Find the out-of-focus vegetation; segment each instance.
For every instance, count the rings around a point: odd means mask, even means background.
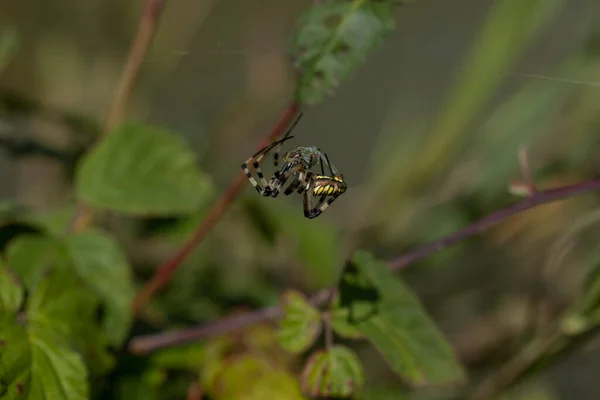
[[[166,2],[124,120],[106,133],[104,125],[145,2],[38,0],[0,1],[0,171],[2,260],[0,266],[0,399],[301,399],[317,395],[365,399],[596,399],[600,388],[595,377],[600,358],[595,342],[599,325],[598,193],[536,206],[456,245],[413,263],[405,272],[391,272],[385,262],[470,224],[531,194],[522,188],[528,170],[538,190],[594,180],[598,175],[600,80],[600,4],[587,0],[417,0],[409,2],[385,0]],[[304,117],[283,149],[304,145],[323,148],[343,173],[349,188],[320,218],[304,219],[300,196],[259,197],[247,182],[246,188],[138,317],[130,311],[136,294],[195,232],[246,160],[292,98],[303,106]],[[197,326],[210,328],[223,317],[267,310],[278,303],[284,307],[277,323],[263,322],[138,355],[127,345],[133,340]],[[98,211],[93,223],[82,222],[82,203]],[[268,177],[273,173],[268,156],[262,166]],[[326,298],[310,294],[329,287]]]

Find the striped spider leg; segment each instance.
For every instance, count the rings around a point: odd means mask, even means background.
[[[261,149],[243,163],[241,167],[247,177],[258,193],[264,196],[270,196],[272,192],[271,185],[265,178],[259,164],[267,153],[274,149],[275,149],[274,162],[275,167],[277,168],[279,163],[279,153],[281,148],[281,144],[287,140],[294,138],[290,134],[302,116],[302,113],[300,113],[289,129],[282,138],[282,139],[275,141]],[[258,177],[262,186],[257,181],[252,175],[248,167],[251,164]],[[275,173],[275,177],[279,177],[279,171]]]

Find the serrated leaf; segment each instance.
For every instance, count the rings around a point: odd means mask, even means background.
[[[318,310],[308,303],[304,295],[297,291],[289,290],[283,294],[281,301],[284,311],[284,315],[280,321],[277,336],[279,342],[283,348],[292,353],[300,353],[308,349],[315,341],[322,328],[321,316]]]
[[[194,154],[183,142],[167,131],[153,127],[130,123],[123,125],[99,143],[95,149],[84,157],[78,166],[76,176],[76,190],[79,198],[92,206],[136,215],[175,214],[191,212],[197,209],[211,194],[211,186],[208,178],[201,173],[197,166]]]
[[[344,346],[336,345],[327,350],[321,350],[314,353],[307,362],[302,373],[302,385],[304,392],[311,396],[328,397],[349,397],[361,389],[364,382],[364,376],[362,364],[354,352]]]
[[[391,366],[393,370],[413,385],[445,385],[460,380],[464,377],[464,370],[456,358],[452,349],[436,326],[430,319],[413,293],[395,276],[390,272],[385,264],[377,260],[369,253],[362,251],[356,251],[352,262],[347,265],[340,283],[340,306],[348,309],[347,323],[359,329],[379,351]]]
[[[35,290],[43,275],[45,270],[55,261],[58,256],[60,251],[60,247],[59,243],[48,237],[40,235],[27,234],[19,236],[10,242],[7,249],[7,262],[11,269],[20,279],[28,290]]]
[[[30,398],[50,400],[87,400],[89,396],[89,389],[87,381],[87,370],[80,355],[67,345],[62,338],[59,332],[43,327],[36,327],[29,328],[29,338],[31,346],[31,381],[29,390]]]
[[[24,296],[24,291],[13,272],[8,269],[5,265],[0,264],[0,310],[4,310],[10,312],[16,312],[20,309]]]
[[[322,101],[326,95],[330,94],[360,66],[367,56],[395,27],[395,5],[390,2],[377,2],[362,0],[352,1],[330,1],[314,4],[300,19],[300,25],[294,37],[291,49],[299,73],[296,85],[296,99],[303,104],[313,105]]]
[[[106,314],[104,322],[104,327],[109,343],[116,346],[120,345],[125,338],[131,326],[132,321],[131,306],[134,294],[134,288],[130,268],[125,256],[116,242],[110,237],[99,232],[88,231],[71,236],[66,239],[67,249],[77,272],[89,288],[95,292],[106,306]]]
[[[80,355],[71,345],[71,321],[79,321],[81,314],[71,313],[83,304],[72,300],[79,300],[70,296],[71,292],[63,285],[58,285],[45,278],[40,285],[39,294],[34,292],[27,311],[27,325],[23,326],[14,318],[3,317],[0,326],[0,376],[3,386],[0,386],[0,397],[10,399],[80,400],[89,399],[89,391],[86,367]]]

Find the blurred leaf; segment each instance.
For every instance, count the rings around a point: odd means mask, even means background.
[[[311,355],[306,364],[302,376],[302,384],[304,392],[314,397],[348,397],[361,390],[364,380],[364,376],[362,364],[354,352],[343,346],[336,345],[327,350],[320,350]]]
[[[222,364],[222,368],[216,376],[216,380],[213,387],[214,397],[220,400],[262,400],[266,399],[289,400],[303,400],[304,398],[300,392],[296,378],[284,369],[274,366],[263,358],[249,354],[230,358],[226,363]]]
[[[206,345],[203,343],[195,343],[190,345],[165,348],[152,355],[152,363],[162,368],[195,370],[200,369],[204,362],[206,357]]]
[[[375,346],[395,371],[413,385],[444,385],[455,382],[464,378],[464,370],[456,359],[453,351],[435,325],[429,318],[412,292],[396,277],[390,272],[385,264],[377,260],[367,252],[357,251],[353,258],[353,263],[348,264],[340,282],[340,305],[349,309],[347,323],[357,327]]]
[[[16,30],[12,28],[4,28],[0,30],[0,74],[3,72],[16,52],[19,45],[19,38]]]
[[[459,150],[472,138],[467,135],[471,122],[483,111],[511,66],[539,34],[556,16],[564,4],[563,0],[507,0],[495,1],[461,72],[445,100],[445,104],[433,127],[419,125],[412,130],[419,131],[418,135],[397,135],[398,126],[394,126],[392,119],[397,113],[396,108],[391,108],[389,127],[384,127],[388,139],[378,141],[373,158],[373,170],[376,188],[371,188],[366,208],[373,211],[368,213],[369,220],[381,224],[389,223],[391,206],[401,214],[407,207],[406,202],[412,200],[411,192],[421,190],[425,183],[440,177],[440,171],[454,172],[449,167],[451,160],[465,156]]]
[[[256,214],[256,209],[261,209],[260,214],[266,223],[274,227],[278,234],[287,238],[295,245],[294,254],[296,259],[300,260],[307,269],[306,277],[314,287],[329,287],[336,284],[339,275],[340,255],[340,236],[334,226],[326,220],[314,219],[309,221],[302,213],[301,205],[291,204],[287,202],[272,203],[268,204],[255,196],[251,196],[245,202],[253,205],[250,212]]]
[[[86,367],[78,353],[64,343],[60,333],[45,326],[35,326],[29,329],[29,338],[31,346],[31,382],[29,390],[30,398],[50,400],[87,400],[89,396]]]
[[[448,96],[447,105],[443,112],[427,149],[423,154],[423,163],[433,161],[445,154],[452,153],[448,151],[459,136],[465,129],[470,120],[481,111],[499,83],[504,78],[503,74],[532,41],[555,17],[563,5],[563,0],[533,0],[524,2],[520,0],[495,1],[471,54],[464,68],[467,73],[460,74],[455,86],[455,91]],[[433,162],[434,168],[438,168],[440,163]]]
[[[296,87],[296,99],[303,104],[313,105],[324,100],[325,96],[334,92],[342,81],[347,80],[368,55],[395,28],[395,4],[383,1],[377,2],[361,0],[352,1],[330,1],[315,3],[301,18],[291,48],[296,66],[299,71]]]
[[[80,355],[72,346],[78,341],[77,325],[89,323],[88,314],[95,309],[91,306],[94,301],[82,287],[77,285],[77,278],[66,269],[59,269],[42,279],[38,288],[29,300],[27,308],[27,326],[20,326],[16,319],[4,316],[0,328],[0,346],[6,347],[6,351],[0,352],[0,374],[7,393],[7,398],[21,398],[27,392],[26,398],[51,400],[88,399],[89,392],[86,367]]]
[[[24,291],[14,274],[4,265],[0,264],[0,310],[4,310],[13,313],[18,312],[22,304],[24,297]]]
[[[78,167],[76,178],[76,190],[80,199],[92,206],[137,215],[160,214],[177,214],[195,211],[210,194],[212,189],[209,179],[198,170],[194,154],[187,145],[169,132],[158,128],[136,124],[124,124],[101,141],[97,147],[83,158]]]
[[[26,289],[31,291],[35,289],[42,278],[45,271],[58,256],[60,249],[60,244],[47,236],[27,234],[21,235],[9,243],[7,250],[7,261],[9,266],[24,284]]]
[[[68,237],[66,242],[69,254],[79,275],[86,283],[102,300],[106,306],[106,314],[104,322],[104,328],[109,341],[113,346],[118,346],[122,343],[129,331],[132,321],[131,306],[134,294],[134,288],[130,269],[126,257],[116,242],[110,237],[99,232],[84,232]]]
[[[114,357],[108,352],[108,342],[97,320],[97,313],[99,305],[98,296],[87,288],[78,276],[72,272],[71,265],[68,269],[58,262],[46,273],[38,288],[30,297],[27,309],[27,316],[32,326],[40,326],[60,333],[61,337],[82,354],[90,368],[91,372],[98,374],[106,371],[114,365]]]
[[[119,379],[118,386],[118,399],[135,399],[158,400],[157,388],[151,386],[144,381],[142,377],[134,376]]]
[[[475,140],[480,144],[474,150],[483,167],[478,169],[477,189],[480,194],[490,199],[497,195],[499,191],[504,191],[507,183],[517,176],[521,179],[518,161],[518,152],[520,147],[531,143],[548,129],[548,125],[553,122],[553,117],[569,97],[570,93],[574,90],[573,86],[563,85],[550,85],[546,82],[535,81],[525,86],[514,95],[495,109],[486,122],[482,130]],[[530,189],[523,182],[514,182],[510,188],[515,195],[528,196]]]
[[[31,357],[29,344],[25,328],[15,323],[14,316],[0,309],[0,398],[5,399],[26,398],[30,380],[29,369]]]
[[[278,336],[279,343],[287,350],[293,353],[300,353],[308,349],[315,341],[322,328],[321,317],[320,312],[310,304],[302,293],[288,289],[283,295],[281,300],[284,312],[283,316],[279,323]]]
[[[341,307],[339,303],[339,297],[337,297],[333,305],[331,312],[331,323],[332,327],[336,333],[345,338],[352,339],[362,339],[366,336],[353,324],[349,322],[350,313],[350,309],[346,307]]]

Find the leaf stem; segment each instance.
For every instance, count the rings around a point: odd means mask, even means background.
[[[112,101],[110,105],[103,134],[108,135],[123,120],[127,107],[130,102],[132,94],[136,86],[143,62],[146,56],[151,42],[156,33],[159,20],[162,14],[164,8],[165,0],[146,0],[141,15],[136,34],[129,51],[128,58],[114,93]],[[90,207],[84,204],[79,204],[72,225],[73,230],[78,231],[84,230],[91,225],[94,217],[94,210]]]
[[[510,217],[539,205],[566,199],[573,196],[600,190],[600,178],[580,183],[537,192],[531,197],[525,199],[507,208],[496,211],[481,219],[451,234],[410,251],[399,257],[389,262],[389,268],[394,271],[402,270],[412,263],[425,258],[469,237],[479,234]],[[150,352],[160,348],[189,342],[232,332],[254,324],[275,320],[281,317],[283,311],[279,305],[264,309],[219,319],[194,328],[167,331],[162,333],[135,337],[130,343],[130,351],[140,354]],[[318,307],[326,303],[334,292],[335,288],[320,290],[309,299],[310,303]],[[206,224],[202,223],[199,229]],[[221,203],[217,203],[216,208]]]
[[[175,254],[174,256],[157,269],[154,275],[139,292],[134,302],[133,309],[134,314],[138,314],[158,290],[167,284],[170,280],[172,275],[187,257],[205,237],[226,212],[245,186],[246,178],[244,174],[240,172],[238,176],[231,184],[227,190],[213,205],[203,220],[192,235]],[[294,101],[289,104],[284,113],[277,124],[262,141],[257,148],[263,147],[278,138],[285,130],[299,111],[299,104]]]

